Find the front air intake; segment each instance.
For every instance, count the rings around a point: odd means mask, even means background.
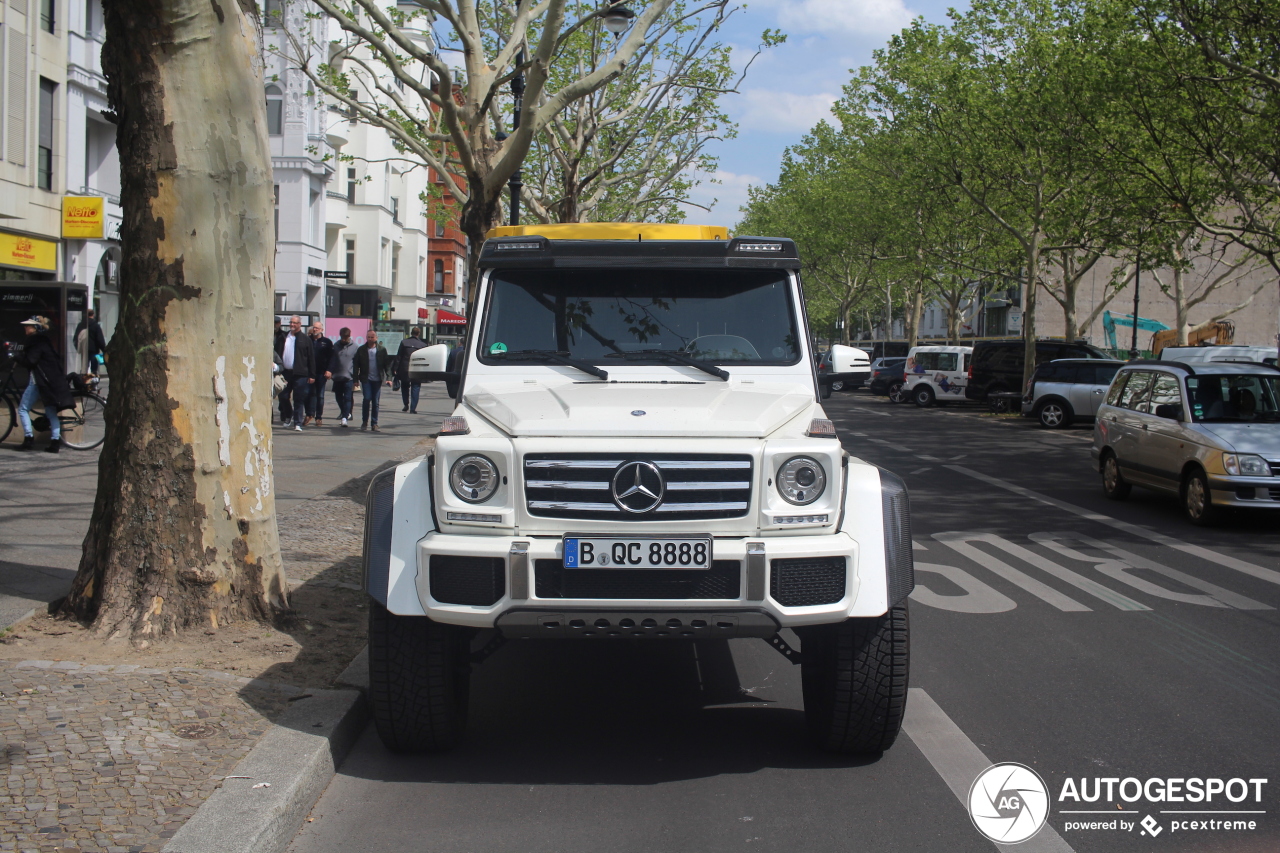
[[[836,603],[844,598],[846,586],[846,557],[828,557],[824,558],[776,559],[771,561],[770,596],[781,605],[788,607],[810,606]]]
[[[446,555],[431,555],[429,573],[431,596],[439,603],[482,606],[492,606],[505,594],[505,561],[501,558],[477,557]]]

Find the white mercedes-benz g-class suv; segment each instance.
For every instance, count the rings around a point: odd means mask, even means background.
[[[449,381],[457,404],[430,454],[389,469],[373,478],[367,500],[363,579],[370,601],[370,698],[377,730],[387,747],[398,751],[448,750],[464,733],[470,669],[505,640],[549,638],[692,641],[761,637],[801,666],[806,724],[816,746],[839,752],[878,752],[892,745],[903,719],[908,681],[908,597],[914,582],[907,493],[901,479],[845,452],[822,408],[794,242],[788,239],[729,237],[725,229],[702,226],[595,224],[497,228],[483,246],[477,299],[461,357],[448,358],[443,344],[413,353],[410,379]],[[865,352],[833,346],[832,376],[866,377]],[[778,633],[785,627],[800,637],[797,651]]]

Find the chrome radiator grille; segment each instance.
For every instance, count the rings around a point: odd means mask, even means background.
[[[753,465],[751,456],[722,454],[528,454],[523,461],[527,510],[538,517],[624,521],[680,520],[733,518],[746,515],[750,505]],[[637,511],[631,499],[632,509],[624,509],[614,496],[637,482],[633,476],[636,462],[653,466],[646,469],[644,485],[649,492],[660,492],[662,498],[653,507]],[[661,479],[661,489],[654,487],[653,468]],[[615,487],[615,477],[624,481]],[[647,503],[641,494],[639,504]]]

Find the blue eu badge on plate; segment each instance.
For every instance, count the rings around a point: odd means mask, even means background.
[[[563,565],[567,568],[574,568],[579,567],[578,556],[578,546],[579,540],[575,538],[568,538],[564,540],[564,552]]]

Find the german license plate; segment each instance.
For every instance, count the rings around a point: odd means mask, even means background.
[[[565,536],[563,540],[563,564],[566,569],[586,568],[627,569],[710,569],[712,557],[712,541],[710,537],[674,537],[662,538],[630,537],[626,538]]]

